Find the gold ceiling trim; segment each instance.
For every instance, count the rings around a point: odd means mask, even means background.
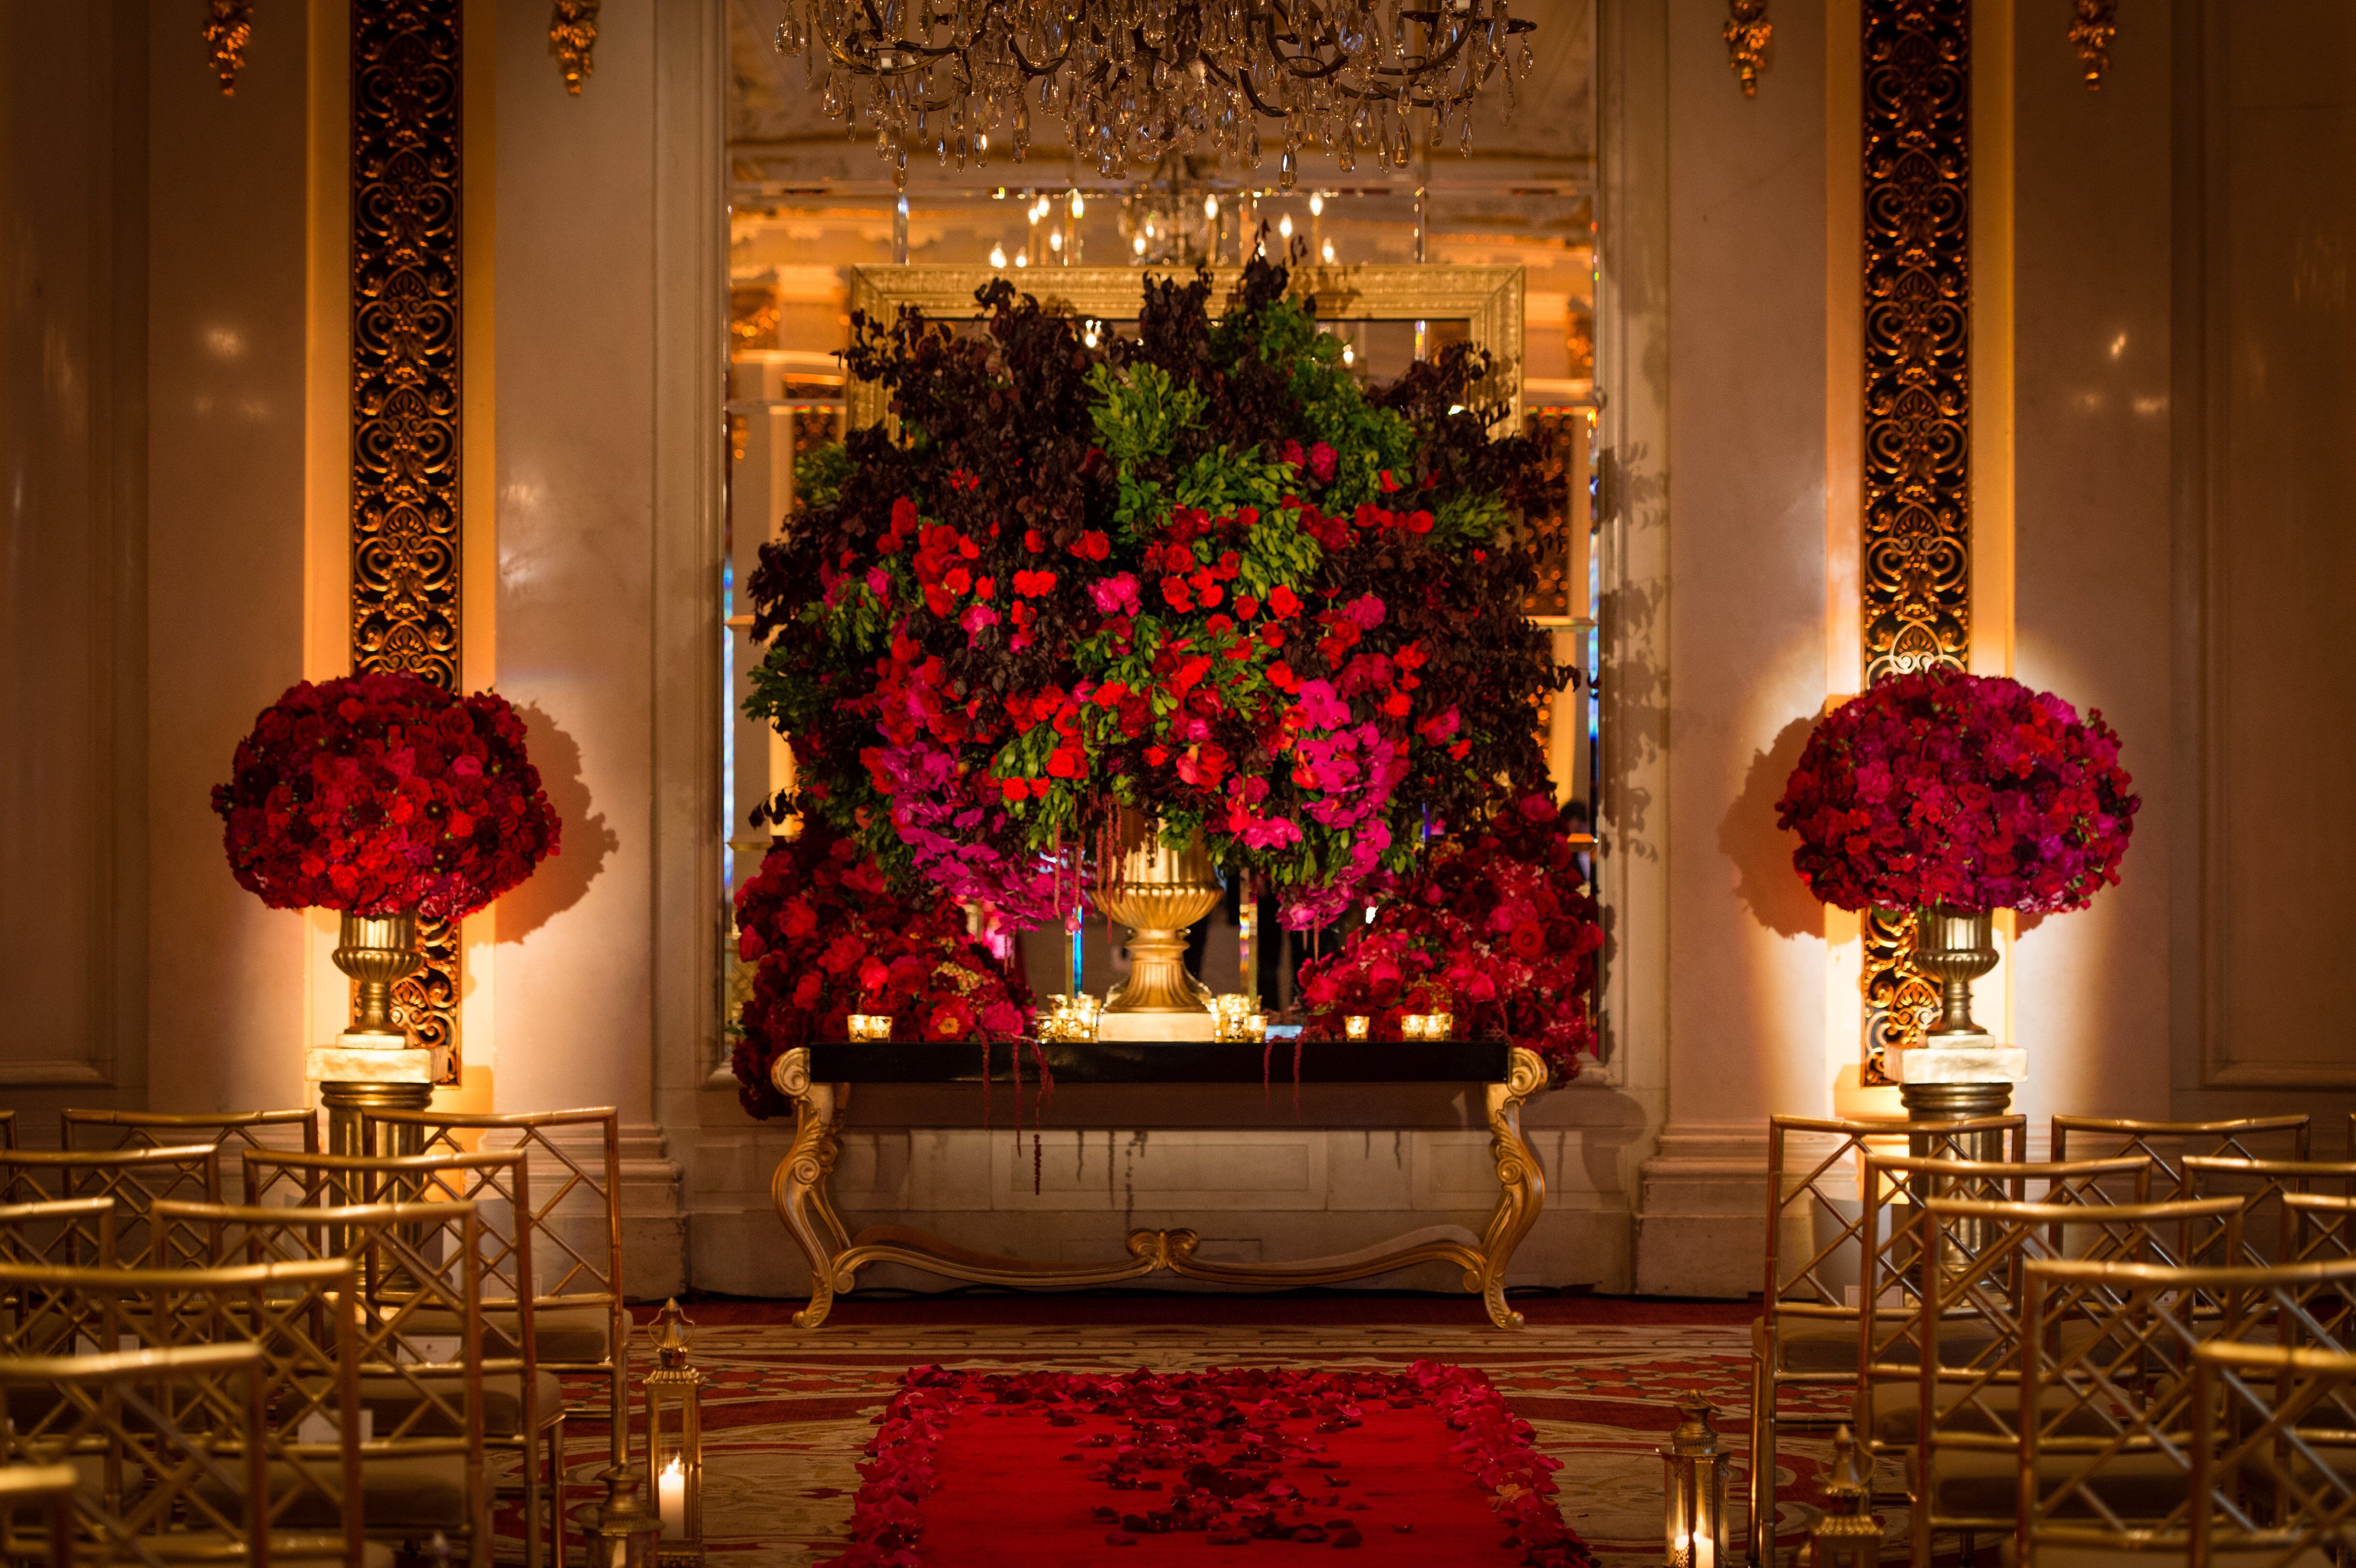
[[[2087,91],[2099,91],[2110,63],[2108,50],[2117,33],[2117,0],[2074,0],[2073,16],[2068,30],[2068,38],[2076,49]]]
[[[1967,662],[1970,632],[1969,391],[1969,0],[1866,0],[1863,8],[1864,432],[1862,473],[1864,678],[1869,686],[1885,676]],[[1912,968],[1912,912],[1868,912],[1863,921],[1867,1082],[1880,1080],[1885,1051],[1916,1040],[1937,1007],[1937,989]]]
[[[208,16],[201,30],[210,64],[218,78],[223,96],[233,95],[238,74],[245,65],[244,50],[252,36],[252,0],[209,0]]]
[[[1740,80],[1744,97],[1756,97],[1758,79],[1765,70],[1765,55],[1772,35],[1772,23],[1767,18],[1768,0],[1729,0],[1729,16],[1721,33],[1729,49],[1730,68]]]
[[[569,93],[578,97],[584,80],[594,73],[594,55],[601,0],[553,0],[549,29],[550,49],[556,57]]]
[[[351,658],[355,672],[403,671],[459,690],[461,552],[460,428],[461,0],[351,0]],[[394,1013],[435,1056],[445,1081],[456,1078],[460,946],[456,922],[421,922],[420,941],[427,965],[394,988]]]

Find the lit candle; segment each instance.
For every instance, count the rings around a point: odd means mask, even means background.
[[[1350,1040],[1362,1040],[1368,1038],[1370,1015],[1345,1015],[1344,1021],[1345,1037]]]
[[[661,1534],[665,1539],[683,1536],[686,1530],[686,1478],[680,1458],[673,1456],[659,1477],[658,1511],[661,1523]]]

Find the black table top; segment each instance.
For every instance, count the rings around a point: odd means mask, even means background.
[[[1253,1083],[1294,1081],[1297,1045],[1299,1082],[1312,1083],[1497,1083],[1506,1081],[1510,1049],[1505,1040],[1279,1040],[1269,1042],[1155,1041],[1045,1042],[1042,1047],[1056,1084]],[[810,1046],[810,1078],[819,1083],[980,1083],[984,1072],[980,1042],[969,1041],[820,1042]],[[1001,1041],[991,1048],[991,1079],[1001,1083],[1012,1080],[1009,1048]],[[1036,1077],[1031,1048],[1021,1046],[1024,1079]]]

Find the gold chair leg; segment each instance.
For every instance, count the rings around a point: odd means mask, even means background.
[[[1517,1329],[1525,1325],[1524,1316],[1509,1307],[1505,1297],[1505,1274],[1515,1248],[1533,1227],[1543,1207],[1545,1188],[1542,1168],[1520,1133],[1519,1110],[1523,1103],[1547,1085],[1550,1076],[1542,1058],[1523,1047],[1512,1048],[1506,1082],[1487,1086],[1487,1116],[1500,1194],[1483,1239],[1480,1280],[1484,1305],[1494,1327]]]
[[[549,1524],[548,1532],[551,1568],[565,1568],[565,1442],[566,1422],[562,1408],[546,1428],[545,1445],[548,1467]]]
[[[1751,1509],[1748,1560],[1752,1568],[1774,1568],[1776,1541],[1775,1531],[1778,1485],[1775,1386],[1768,1361],[1753,1356],[1751,1433],[1748,1489]]]
[[[812,1294],[809,1305],[793,1317],[797,1327],[808,1329],[823,1325],[838,1286],[836,1261],[849,1246],[826,1189],[841,1147],[832,1085],[810,1083],[808,1050],[797,1049],[780,1054],[772,1079],[795,1104],[797,1123],[794,1140],[773,1179],[772,1197],[777,1213],[802,1250],[810,1271]]]

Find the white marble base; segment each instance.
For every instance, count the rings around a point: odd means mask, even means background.
[[[1215,1021],[1209,1010],[1159,1012],[1105,1012],[1098,1015],[1098,1039],[1112,1041],[1207,1041],[1215,1038]]]
[[[1984,1035],[1972,1043],[1930,1043],[1895,1052],[1890,1065],[1890,1077],[1899,1084],[2019,1083],[2027,1078],[2028,1060],[2026,1050],[1999,1043]]]
[[[338,1037],[335,1045],[310,1047],[305,1051],[305,1079],[311,1082],[353,1083],[431,1083],[434,1081],[433,1051],[403,1046],[388,1048],[384,1041],[403,1037],[348,1032]]]

